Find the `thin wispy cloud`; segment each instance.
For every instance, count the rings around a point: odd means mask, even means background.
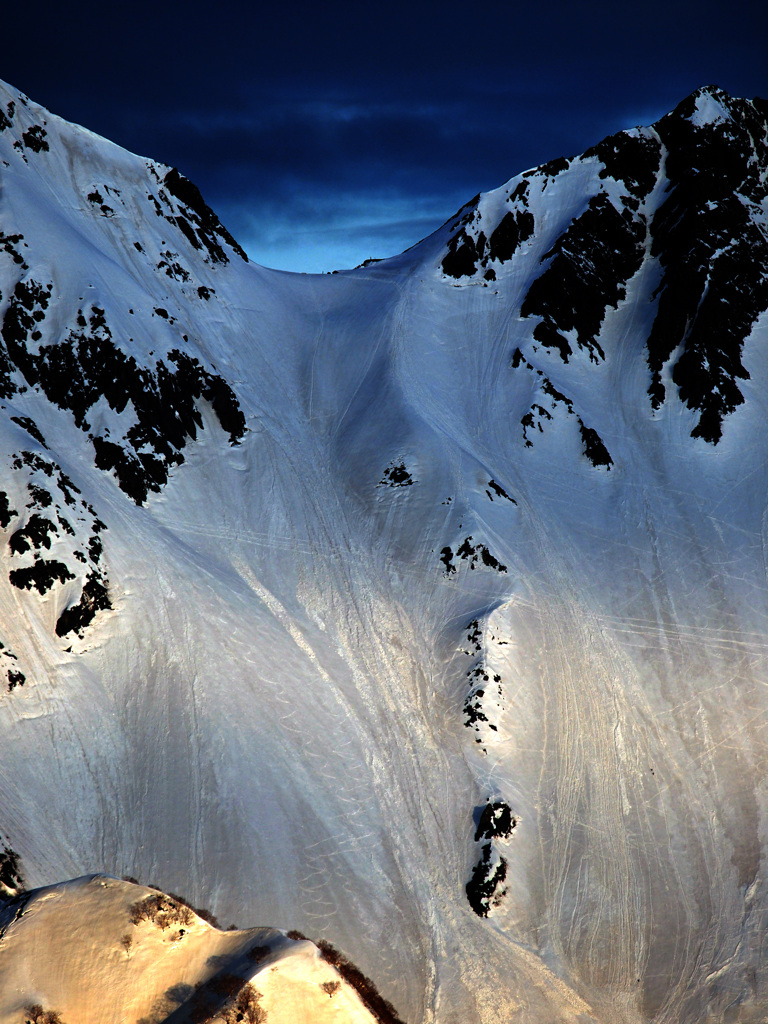
[[[312,273],[323,273],[358,265],[368,258],[380,259],[398,254],[439,227],[463,202],[463,195],[417,197],[393,192],[369,191],[339,195],[332,190],[310,196],[297,194],[294,200],[279,205],[253,197],[249,203],[223,205],[221,212],[230,229],[235,233],[252,260],[273,268]]]

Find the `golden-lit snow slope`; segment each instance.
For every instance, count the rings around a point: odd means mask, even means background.
[[[205,922],[188,907],[158,891],[97,874],[27,893],[0,912],[0,1022],[10,1024],[40,1020],[40,1013],[58,1014],[63,1024],[120,1024],[124,1022],[212,1022],[258,1024],[375,1024],[377,1018],[366,1008],[357,992],[309,940],[291,939],[272,929],[221,931]]]

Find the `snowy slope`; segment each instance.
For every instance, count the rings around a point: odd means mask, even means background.
[[[768,904],[762,848],[766,835],[766,480],[768,249],[766,103],[735,100],[713,87],[695,94],[655,125],[618,134],[579,157],[533,169],[473,201],[435,234],[398,258],[326,277],[291,275],[251,265],[187,179],[57,118],[6,87],[0,97],[0,456],[3,465],[0,669],[9,680],[1,700],[3,881],[46,886],[90,871],[133,876],[212,907],[222,920],[296,930],[330,941],[354,960],[407,1022],[763,1020],[768,996],[763,940]]]

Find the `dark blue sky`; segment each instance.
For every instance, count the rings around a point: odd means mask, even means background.
[[[287,5],[235,2],[107,5],[84,2],[68,5],[48,1],[4,11],[0,23],[4,41],[0,76],[50,109],[140,153],[174,165],[193,180],[255,261],[286,269],[323,271],[397,253],[436,228],[468,199],[549,158],[577,153],[612,131],[654,120],[699,86],[714,82],[736,96],[768,95],[768,3],[764,0],[688,0],[627,5],[618,2],[470,3],[389,0],[386,4],[297,2]]]

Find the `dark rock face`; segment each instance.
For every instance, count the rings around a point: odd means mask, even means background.
[[[12,378],[17,358],[28,363],[26,348],[27,338],[36,343],[41,336],[38,326],[45,318],[51,292],[51,286],[45,287],[34,281],[24,282],[20,281],[16,284],[10,304],[6,310],[1,330],[4,345],[0,352],[0,398],[9,398],[19,389]]]
[[[631,198],[625,197],[624,203],[636,211],[640,201],[649,195],[656,183],[660,169],[661,149],[657,138],[639,133],[621,132],[606,138],[583,154],[584,158],[597,157],[604,166],[598,175],[602,179],[610,178],[624,185]]]
[[[25,891],[25,883],[21,872],[20,857],[9,846],[4,843],[0,855],[0,899],[20,894]]]
[[[541,261],[551,260],[544,273],[533,282],[522,305],[522,317],[542,317],[532,333],[536,341],[548,348],[556,350],[566,363],[573,352],[567,333],[575,333],[578,347],[587,351],[591,360],[596,363],[604,359],[605,355],[597,339],[608,307],[616,308],[625,297],[627,283],[640,267],[645,256],[647,227],[645,215],[639,211],[640,205],[656,184],[661,162],[661,147],[658,140],[638,134],[620,133],[607,139],[585,153],[582,160],[597,157],[603,165],[598,177],[621,182],[622,200],[613,200],[603,191],[591,197],[584,212],[577,216],[544,255]]]
[[[497,260],[502,263],[508,261],[523,241],[532,236],[534,229],[534,221],[533,214],[528,211],[506,212],[489,239],[488,250],[486,259]],[[485,257],[485,252],[480,256]]]
[[[26,148],[36,153],[49,151],[49,144],[46,139],[47,134],[42,125],[34,125],[24,132],[22,136],[23,141]]]
[[[474,838],[476,843],[482,842],[480,857],[473,869],[472,875],[465,887],[468,902],[477,916],[486,917],[493,908],[499,906],[506,892],[504,885],[507,875],[507,860],[496,850],[496,840],[509,840],[518,822],[505,802],[500,800],[489,801],[481,812]]]
[[[460,229],[451,238],[448,244],[448,251],[441,264],[443,273],[456,279],[473,277],[478,271],[478,267],[487,268],[490,261],[503,263],[509,260],[522,243],[532,236],[535,226],[533,214],[527,209],[527,182],[522,182],[508,200],[514,207],[505,213],[488,238],[482,229],[475,236],[469,229],[480,217],[476,204],[479,197],[474,200],[471,209],[459,220]],[[489,267],[483,276],[487,280],[496,280],[496,271]]]
[[[111,607],[108,591],[108,579],[102,562],[103,548],[101,535],[106,527],[97,517],[92,506],[80,496],[79,489],[50,457],[24,450],[13,457],[9,470],[16,479],[17,490],[26,491],[28,497],[21,512],[11,508],[6,494],[0,501],[3,529],[17,521],[8,538],[8,546],[14,567],[9,570],[9,582],[20,590],[34,590],[43,596],[58,585],[80,578],[84,581],[79,598],[60,614],[55,630],[60,637],[71,632],[81,633],[93,620],[98,611]],[[24,682],[24,675],[13,665],[8,668],[9,690]],[[16,656],[0,646],[0,654],[17,661]],[[40,447],[48,448],[43,438]]]
[[[163,214],[168,221],[175,224],[195,248],[206,252],[213,263],[228,263],[229,259],[221,244],[224,240],[246,263],[248,259],[246,254],[204,201],[199,189],[174,167],[165,176],[162,183],[165,189],[185,208],[175,215]]]
[[[47,133],[44,126],[47,122],[43,121],[43,124],[37,124],[31,125],[23,131],[13,144],[13,148],[19,153],[26,164],[28,151],[35,154],[48,152],[50,148],[47,138]],[[6,104],[5,112],[0,108],[0,132],[4,132],[13,126],[16,112],[16,104],[12,100]],[[24,97],[20,97],[23,103],[27,102]]]
[[[506,500],[515,505],[518,503],[494,480],[492,478],[488,483],[488,487],[492,489],[497,496]],[[486,492],[492,502],[493,500],[493,495],[487,489]]]
[[[496,841],[509,839],[518,822],[507,804],[502,800],[488,802],[482,810],[475,832],[475,843],[482,843],[479,859],[472,870],[472,876],[465,888],[470,906],[480,918],[487,918],[488,912],[499,905],[508,891],[503,887],[507,877],[507,861],[496,848]]]
[[[543,320],[534,328],[533,337],[545,347],[557,349],[566,363],[573,349],[563,332],[575,332],[579,348],[586,350],[594,363],[604,359],[605,355],[597,339],[608,306],[616,308],[626,294],[626,283],[639,268],[643,260],[645,228],[644,221],[627,206],[620,213],[604,192],[591,198],[585,212],[573,221],[543,258],[553,260],[542,275],[533,282],[522,305],[522,317],[540,316]]]
[[[447,576],[456,572],[456,567],[453,561],[453,552],[451,546],[446,546],[441,550],[440,557],[440,561],[445,565],[445,575]]]
[[[738,382],[749,377],[741,359],[744,342],[761,312],[768,307],[768,240],[750,215],[768,198],[766,129],[768,104],[733,99],[714,86],[688,98],[654,126],[666,149],[667,197],[651,222],[652,252],[664,270],[658,290],[658,310],[648,341],[648,363],[652,376],[649,393],[653,407],[658,409],[666,397],[660,370],[678,348],[682,349],[672,369],[672,378],[684,403],[700,415],[691,435],[714,444],[721,438],[724,417],[744,401]],[[697,103],[710,96],[720,103],[727,116],[709,124],[695,124]]]
[[[108,609],[112,607],[107,588],[103,584],[98,576],[93,573],[88,573],[79,601],[65,610],[59,617],[55,628],[57,635],[63,636],[73,631],[80,636],[82,630],[89,625],[98,611]]]
[[[26,675],[18,668],[18,656],[9,648],[4,644],[0,642],[0,671],[5,672],[8,684],[7,691],[11,692],[17,687],[23,686],[26,680]]]
[[[517,824],[517,820],[512,814],[508,805],[502,801],[488,802],[482,811],[475,835],[475,841],[490,840],[497,837],[507,839]]]
[[[202,420],[197,404],[200,399],[208,400],[234,445],[245,433],[245,420],[234,393],[224,379],[206,370],[195,358],[175,349],[152,367],[142,367],[115,344],[103,307],[92,306],[87,315],[79,309],[72,327],[63,341],[39,345],[53,286],[26,279],[17,283],[0,330],[4,344],[0,349],[0,398],[8,398],[19,391],[18,372],[27,385],[41,390],[58,408],[72,412],[76,424],[92,439],[97,467],[114,472],[120,487],[139,505],[146,501],[149,491],[159,491],[168,479],[169,469],[183,461],[182,451],[189,438],[194,439]],[[116,413],[123,413],[130,401],[137,421],[117,438],[94,435],[85,416],[102,397]]]
[[[18,686],[23,686],[26,680],[26,676],[21,671],[12,669],[7,669],[8,691],[11,692]]]
[[[8,496],[5,492],[0,492],[0,527],[6,529],[14,517],[18,515],[18,513],[15,509],[11,509]]]
[[[4,131],[11,127],[15,111],[15,104],[9,101],[4,112],[0,107],[0,131]]]
[[[483,844],[480,860],[475,865],[471,878],[466,884],[465,889],[468,901],[473,911],[480,917],[487,917],[491,908],[499,906],[506,892],[504,885],[507,874],[507,860],[501,855],[494,858],[492,843]]]
[[[610,470],[614,460],[596,430],[585,425],[581,417],[575,413],[573,402],[555,387],[542,371],[526,360],[518,348],[513,355],[511,366],[514,370],[522,366],[530,373],[536,382],[538,390],[538,400],[533,402],[530,409],[521,419],[525,447],[533,447],[535,432],[543,433],[545,422],[552,421],[554,412],[561,408],[570,416],[574,417],[579,428],[584,455],[594,467]]]
[[[17,264],[21,266],[23,270],[29,269],[20,250],[21,245],[26,245],[23,234],[18,233],[7,235],[0,231],[0,248]]]
[[[58,534],[58,529],[54,523],[34,512],[28,519],[25,525],[13,533],[9,540],[9,547],[14,554],[22,554],[33,549],[39,550],[42,546],[50,550],[51,545],[49,533]]]
[[[492,908],[499,906],[506,892],[504,885],[507,874],[507,860],[496,851],[495,839],[508,840],[518,823],[505,801],[489,801],[482,810],[475,834],[475,842],[482,842],[481,855],[473,870],[472,876],[465,886],[468,902],[478,916],[487,917]]]
[[[499,561],[489,550],[486,545],[479,543],[475,545],[470,544],[473,538],[468,535],[456,551],[456,556],[469,562],[470,569],[474,569],[476,565],[480,564],[503,574],[507,574],[507,567],[499,562]]]
[[[179,260],[179,252],[167,247],[159,250],[161,259],[152,264],[154,269],[163,272],[166,277],[181,283],[188,283],[192,275],[190,266],[205,264],[211,267],[224,266],[230,262],[230,249],[247,262],[247,255],[205,202],[196,186],[173,167],[161,180],[156,164],[148,161],[149,187],[144,193],[155,214],[164,224],[163,231],[178,249],[187,249],[190,244],[195,251],[193,262],[185,267]],[[104,183],[95,183],[82,193],[95,212],[108,219],[124,217],[121,207],[126,207],[121,190]],[[207,299],[216,291],[205,284],[196,288],[199,298]],[[144,253],[144,246],[135,240],[133,244],[137,252]],[[159,245],[167,246],[164,238]]]
[[[440,559],[445,564],[445,574],[450,575],[456,572],[456,566],[453,561],[454,557],[461,559],[468,562],[470,570],[474,570],[478,566],[490,568],[500,573],[507,574],[507,568],[489,550],[486,545],[479,543],[475,545],[471,544],[472,536],[466,536],[454,554],[451,547],[447,546],[442,549]]]
[[[19,425],[35,440],[44,448],[47,448],[44,438],[34,422],[30,417],[18,416],[11,416],[11,421]]]
[[[11,584],[19,589],[30,589],[34,588],[42,595],[51,589],[56,582],[63,583],[76,577],[70,572],[65,564],[55,559],[38,559],[30,566],[13,570],[8,574]]]
[[[382,478],[379,482],[378,486],[386,486],[397,488],[413,485],[414,481],[412,475],[407,469],[403,461],[398,461],[394,460],[385,470]]]
[[[557,157],[536,168],[524,173],[523,178],[532,177],[534,174],[541,175],[548,179],[554,179],[570,167],[572,160],[566,157]]]
[[[471,658],[470,668],[465,673],[469,686],[463,705],[464,726],[473,731],[480,753],[487,754],[485,744],[491,733],[498,733],[497,722],[502,705],[503,691],[501,675],[490,668],[486,660],[485,637],[485,624],[481,624],[479,619],[474,619],[468,624],[462,648],[464,654]]]
[[[614,463],[607,449],[596,431],[592,428],[585,426],[579,417],[578,422],[583,445],[584,454],[595,467],[603,467],[609,470]]]

